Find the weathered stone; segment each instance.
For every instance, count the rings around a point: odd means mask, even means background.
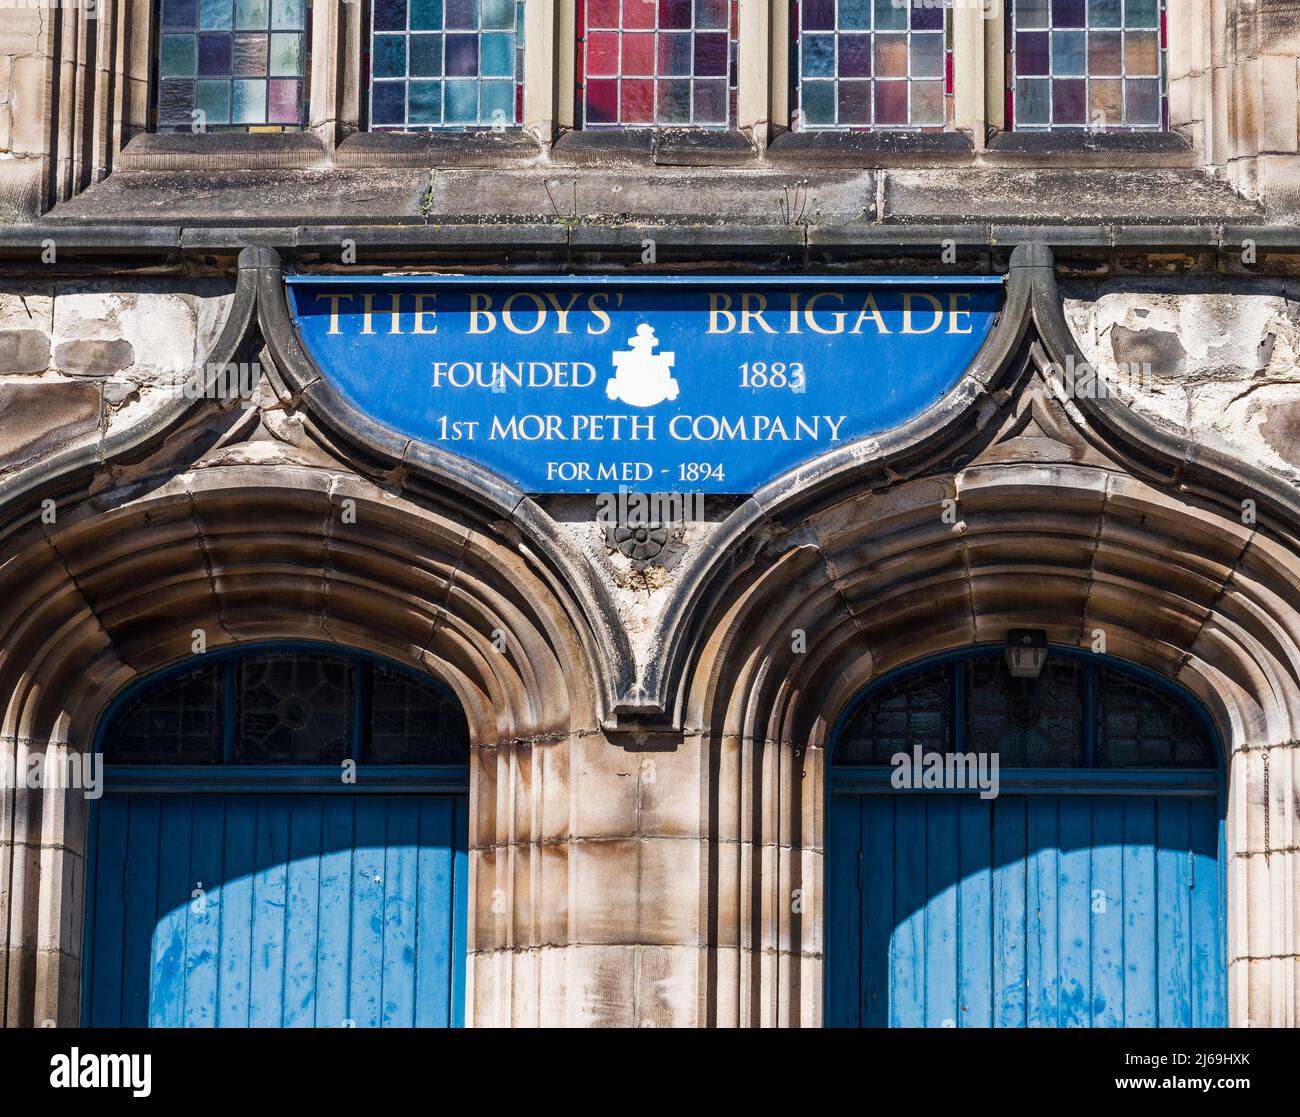
[[[0,330],[0,374],[29,374],[43,372],[49,367],[50,353],[50,339],[43,331],[30,329],[26,330]]]
[[[96,430],[100,422],[101,396],[98,384],[63,381],[36,381],[0,384],[0,471],[32,462],[42,455],[84,439]]]
[[[112,340],[72,341],[59,343],[55,351],[55,363],[60,372],[75,376],[107,376],[131,367],[135,360],[135,351],[130,342],[119,339]]]
[[[1186,355],[1176,333],[1152,329],[1144,330],[1133,330],[1117,324],[1111,331],[1112,350],[1117,364],[1149,368],[1153,375],[1165,377],[1176,376],[1185,369]]]

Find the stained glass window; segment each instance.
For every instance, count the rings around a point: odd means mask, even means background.
[[[792,73],[796,74],[795,130],[832,129],[942,129],[949,120],[952,91],[951,27],[942,0],[794,0],[792,7]]]
[[[348,758],[351,735],[352,661],[343,657],[327,656],[268,655],[246,658],[238,664],[236,695],[235,761],[241,763],[306,763],[338,761]]]
[[[738,0],[578,0],[578,97],[584,127],[680,126],[723,129],[735,125],[736,109]]]
[[[109,758],[116,763],[144,764],[155,763],[213,764],[221,762],[223,737],[220,709],[222,690],[222,670],[216,666],[208,666],[184,674],[160,686],[144,697],[131,702],[117,717],[110,740]]]
[[[837,745],[836,762],[842,764],[887,764],[895,753],[910,752],[917,745],[925,752],[945,753],[949,751],[951,734],[948,671],[943,667],[936,667],[904,678],[873,701],[862,703],[842,728]]]
[[[212,653],[215,661],[156,682],[131,697],[104,731],[104,760],[113,764],[335,765],[348,758],[366,764],[466,765],[469,755],[469,728],[461,706],[450,692],[427,678],[344,651],[258,651],[253,649],[234,654]]]
[[[1171,766],[1210,767],[1214,765],[1213,749],[1193,717],[1165,693],[1146,683],[1113,671],[1102,671],[1099,690],[1100,707],[1099,762],[1114,766]]]
[[[159,0],[158,80],[156,120],[158,131],[259,130],[298,130],[304,124],[307,65],[307,0]]]
[[[1086,129],[1098,131],[1159,130],[1167,128],[1166,20],[1164,0],[1008,0],[1008,126],[1017,130]]]
[[[962,658],[902,673],[871,691],[850,710],[837,736],[833,761],[840,766],[887,765],[898,754],[958,752],[997,754],[1001,765],[1009,767],[1076,767],[1213,768],[1216,763],[1215,746],[1201,719],[1188,706],[1159,686],[1125,670],[1103,665],[1091,657],[1051,653],[1037,678],[1012,678],[1000,649],[980,649]]]
[[[370,122],[371,130],[426,131],[438,129],[509,128],[522,122],[524,0],[372,0],[369,58]]]

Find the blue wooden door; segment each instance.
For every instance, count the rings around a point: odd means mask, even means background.
[[[107,794],[92,813],[86,1021],[94,1026],[456,1026],[463,1022],[467,872],[467,799],[461,794],[334,794]]]
[[[1218,797],[1010,794],[987,802],[970,794],[833,794],[827,878],[827,1021],[834,1026],[1020,1027],[1222,1026],[1224,1018]]]

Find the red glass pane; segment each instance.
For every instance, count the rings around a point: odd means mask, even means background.
[[[597,31],[588,33],[587,42],[587,73],[592,76],[617,77],[619,72],[619,44],[620,36],[617,32],[605,31]]]
[[[655,45],[655,35],[643,32],[634,32],[622,34],[622,72],[624,76],[654,76]]]
[[[625,124],[652,123],[654,118],[654,82],[650,80],[634,80],[622,81],[620,96],[621,122]]]
[[[619,27],[620,4],[619,0],[586,0],[588,12],[587,21],[587,28],[610,29],[615,29]]]

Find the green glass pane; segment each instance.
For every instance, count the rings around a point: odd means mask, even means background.
[[[201,80],[196,83],[196,108],[204,113],[204,121],[207,126],[230,124],[230,83],[226,81],[205,81]]]
[[[303,37],[300,33],[275,33],[270,36],[271,40],[269,63],[269,72],[271,76],[284,77],[297,77],[304,74]]]
[[[481,28],[486,29],[513,29],[515,25],[515,0],[481,0]]]
[[[197,35],[163,35],[162,40],[160,70],[162,77],[193,77],[196,72],[196,47]]]
[[[944,94],[944,84],[940,81],[918,81],[911,84],[911,124],[918,126],[935,126],[943,124],[945,115]]]
[[[838,30],[869,30],[871,26],[871,0],[839,0]]]
[[[441,101],[442,83],[437,81],[412,81],[409,86],[409,98],[408,123],[412,125],[437,125],[441,123]]]
[[[480,96],[482,120],[495,127],[509,126],[515,123],[515,84],[511,81],[483,81],[480,88]]]
[[[265,30],[268,26],[268,0],[235,0],[235,24],[237,30]]]
[[[1051,49],[1051,59],[1052,73],[1058,76],[1078,76],[1086,73],[1086,33],[1082,31],[1052,32]]]
[[[409,26],[411,30],[440,30],[443,26],[443,0],[410,0],[409,11]]]
[[[476,122],[478,117],[477,90],[477,81],[473,79],[453,80],[446,81],[444,88],[445,112],[445,122],[449,124],[466,124]]]
[[[1125,26],[1129,28],[1158,28],[1158,0],[1125,0],[1124,9],[1124,18]]]
[[[442,36],[438,34],[411,35],[409,45],[409,72],[412,77],[439,77],[442,73]]]
[[[199,27],[204,30],[228,30],[232,28],[233,8],[233,0],[201,0],[200,8]]]
[[[304,23],[303,0],[272,0],[271,11],[271,29],[290,30],[304,30]]]
[[[373,40],[372,73],[375,78],[406,77],[407,48],[407,38],[403,35],[375,35]]]
[[[1015,0],[1014,15],[1015,28],[1019,30],[1048,28],[1049,24],[1049,0]]]
[[[233,82],[232,122],[240,124],[258,124],[265,123],[266,115],[266,94],[267,86],[265,80],[237,80]]]
[[[800,91],[800,103],[803,115],[803,125],[814,127],[835,124],[835,82],[804,82]]]
[[[909,4],[897,4],[894,0],[874,0],[875,30],[904,30],[908,29]]]
[[[913,34],[910,39],[911,64],[910,75],[914,77],[930,77],[935,78],[943,76],[944,70],[943,38],[937,34]]]
[[[514,60],[515,38],[513,34],[503,33],[488,33],[480,36],[480,75],[486,77],[508,77],[514,75]]]
[[[1088,7],[1088,26],[1095,28],[1118,28],[1121,24],[1121,0],[1089,0]]]

